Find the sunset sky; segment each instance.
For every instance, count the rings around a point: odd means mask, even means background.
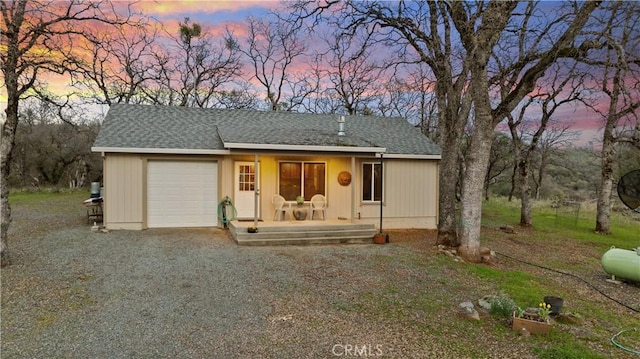
[[[158,20],[169,31],[174,28],[177,34],[178,24],[188,17],[192,23],[199,23],[204,30],[214,34],[221,33],[228,27],[238,38],[242,39],[246,37],[247,30],[246,19],[249,16],[262,17],[269,11],[283,6],[277,1],[148,1],[144,0],[134,5],[136,10],[140,10]],[[586,145],[589,141],[598,142],[597,134],[601,126],[601,121],[597,115],[583,107],[576,107],[568,106],[559,111],[558,118],[570,119],[574,122],[576,130],[582,131],[581,139],[575,143],[579,145]],[[50,76],[46,78],[51,90],[63,92],[66,86],[66,78]],[[3,87],[0,91],[0,110],[6,108],[6,91]]]

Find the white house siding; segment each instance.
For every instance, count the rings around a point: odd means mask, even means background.
[[[228,157],[214,156],[165,156],[107,153],[104,162],[105,203],[105,226],[111,229],[146,229],[146,167],[147,160],[167,159],[172,160],[180,159],[187,160],[200,159],[215,160],[218,164],[218,201],[227,196],[233,199],[234,178],[233,163],[237,161],[254,161],[254,155],[236,155]],[[385,159],[385,177],[384,181],[385,199],[383,228],[387,229],[398,228],[437,228],[438,185],[438,161],[393,159]],[[264,220],[273,220],[272,196],[277,192],[277,170],[279,161],[321,161],[327,163],[327,218],[351,218],[351,187],[355,185],[355,218],[368,223],[379,224],[379,204],[366,204],[361,201],[361,174],[362,162],[378,161],[374,159],[356,159],[355,173],[352,172],[350,156],[339,157],[259,154],[260,168],[260,217]],[[347,171],[353,174],[350,186],[340,186],[336,178],[341,171]]]
[[[384,161],[384,184],[383,228],[391,229],[396,228],[437,228],[437,216],[438,194],[437,188],[438,172],[437,161],[390,159]],[[378,203],[370,204],[361,201],[361,189],[358,194],[358,211],[362,220],[367,222],[374,223],[379,227],[379,216],[380,208]],[[362,161],[358,162],[358,178],[361,178],[361,165]]]
[[[144,181],[143,166],[143,162],[139,155],[131,154],[125,154],[107,153],[103,165],[104,187],[104,223],[107,229],[143,229],[143,185]]]

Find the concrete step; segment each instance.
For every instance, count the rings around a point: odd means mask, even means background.
[[[337,223],[331,224],[307,222],[285,222],[281,225],[276,222],[271,222],[268,224],[258,223],[259,232],[299,232],[303,231],[307,232],[320,231],[331,231],[354,230],[356,229],[363,230],[375,229],[375,225],[363,223],[350,224],[352,223],[339,224]],[[240,223],[242,224],[230,226],[230,229],[236,229],[238,233],[246,230],[246,227],[254,225],[251,223]]]
[[[376,232],[376,229],[354,229],[332,230],[296,231],[262,231],[260,228],[258,233],[239,232],[235,234],[236,239],[278,239],[295,238],[299,239],[314,238],[328,238],[351,237],[356,237],[369,236],[371,239]]]
[[[372,243],[372,238],[377,231],[373,224],[347,222],[339,220],[329,220],[325,221],[292,221],[274,222],[270,221],[258,223],[258,233],[247,233],[247,227],[252,226],[252,222],[244,222],[232,221],[229,227],[232,238],[240,245],[293,245],[316,244],[355,243]]]
[[[301,239],[301,238],[264,239],[255,238],[251,239],[236,239],[238,245],[253,246],[284,245],[311,245],[334,244],[371,244],[373,235],[369,236],[351,237],[313,237]]]

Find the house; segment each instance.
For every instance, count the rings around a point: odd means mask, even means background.
[[[327,219],[366,223],[379,227],[380,203],[382,198],[384,228],[437,228],[439,148],[404,119],[369,116],[347,116],[282,112],[266,112],[251,110],[210,109],[150,105],[112,104],[106,116],[92,150],[103,156],[104,222],[105,228],[138,230],[159,227],[206,227],[223,225],[219,209],[222,198],[230,197],[239,219],[270,221],[274,219],[273,195],[279,194],[291,203],[300,195],[308,202],[313,194],[325,195]]]

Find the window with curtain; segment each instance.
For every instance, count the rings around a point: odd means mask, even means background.
[[[362,201],[369,202],[381,201],[382,197],[382,193],[381,166],[379,163],[363,163],[362,168]]]
[[[308,202],[313,195],[318,194],[326,195],[326,167],[325,163],[315,162],[279,162],[279,194],[289,201],[295,201],[298,196],[303,196]]]

